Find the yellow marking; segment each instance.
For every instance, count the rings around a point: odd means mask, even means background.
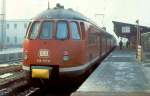
[[[32,69],[32,78],[38,78],[45,79],[49,79],[49,70],[47,69]]]

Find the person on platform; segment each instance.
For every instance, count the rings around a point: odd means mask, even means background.
[[[121,39],[119,43],[120,50],[122,50],[123,46],[123,43]]]
[[[126,45],[126,46],[128,49],[130,44],[129,40],[127,40]]]

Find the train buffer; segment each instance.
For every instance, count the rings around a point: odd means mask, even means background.
[[[137,63],[136,58],[136,54],[134,50],[130,49],[124,49],[122,50],[116,49],[106,57],[104,60],[96,69],[78,89],[76,92],[72,93],[72,95],[70,96],[150,96],[150,62],[146,64],[140,63],[142,64]]]

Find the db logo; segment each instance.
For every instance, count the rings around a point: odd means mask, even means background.
[[[39,55],[39,57],[49,57],[49,50],[47,49],[40,49],[38,53]]]

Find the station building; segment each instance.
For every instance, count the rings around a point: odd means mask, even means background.
[[[113,21],[114,27],[114,31],[118,37],[125,38],[127,38],[128,39],[130,43],[130,47],[134,49],[136,49],[137,45],[137,25],[135,24],[124,23],[124,22]],[[150,32],[150,27],[146,26],[143,26],[139,25],[140,36],[140,40],[143,33],[144,34]],[[140,42],[141,44],[143,43],[141,42]],[[141,39],[140,41],[142,41]]]
[[[146,26],[137,25],[133,24],[125,23],[121,22],[113,21],[114,27],[114,31],[118,37],[125,38],[127,38],[130,43],[129,44],[130,48],[137,49],[139,48],[136,46],[140,44],[141,46],[141,51],[142,49],[141,55],[140,55],[144,62],[150,62],[150,27]],[[138,34],[140,35],[137,35]]]
[[[28,23],[29,23],[29,20],[6,20],[5,29],[6,27],[5,31],[6,30],[5,38],[4,42],[5,41],[4,47],[6,48],[13,47],[22,47],[22,45],[26,31]]]

